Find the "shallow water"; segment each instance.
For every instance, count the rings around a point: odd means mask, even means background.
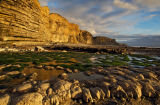
[[[58,76],[64,72],[64,70],[46,70],[42,69],[30,68],[26,68],[21,72],[27,75],[34,73],[37,73],[38,75],[36,80],[41,80],[41,81],[45,80],[49,80],[54,79]]]
[[[97,74],[93,74],[90,76],[85,75],[83,72],[79,72],[79,73],[70,74],[69,77],[70,80],[74,80],[75,79],[80,81],[87,80],[94,80],[99,79],[105,77],[103,75]]]

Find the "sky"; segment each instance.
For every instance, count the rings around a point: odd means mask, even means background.
[[[42,6],[47,6],[49,7],[51,12],[54,13],[58,13],[60,14],[71,22],[75,23],[79,25],[81,29],[90,31],[93,35],[110,36],[116,36],[120,35],[131,36],[139,36],[146,35],[144,36],[151,35],[160,35],[160,0],[39,0]]]

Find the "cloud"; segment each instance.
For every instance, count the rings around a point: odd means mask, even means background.
[[[48,5],[51,11],[52,12],[56,12],[67,18],[69,21],[75,23],[79,25],[81,29],[90,31],[92,34],[97,35],[109,35],[128,34],[126,35],[142,33],[146,34],[148,32],[147,29],[140,28],[136,29],[136,25],[143,21],[151,20],[152,18],[157,16],[157,14],[150,14],[151,10],[158,11],[158,9],[160,5],[160,0],[39,0],[41,4],[41,5],[45,6]]]
[[[138,10],[138,7],[136,5],[128,3],[129,2],[124,2],[120,0],[114,0],[114,5],[115,5],[120,8],[124,8],[130,10]]]
[[[39,0],[39,1],[42,7],[43,6],[48,6],[48,4],[49,0]]]
[[[151,9],[160,8],[160,0],[135,0],[136,3],[142,6],[147,7]]]

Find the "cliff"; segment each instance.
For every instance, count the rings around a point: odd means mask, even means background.
[[[50,17],[49,20],[50,25],[49,29],[52,35],[53,42],[58,42],[73,43],[78,43],[77,38],[75,38],[79,35],[80,31],[79,26],[75,24],[71,23],[70,23],[63,17],[58,14],[54,13],[53,13],[48,16]]]
[[[98,45],[119,45],[121,44],[117,43],[115,39],[107,38],[109,37],[99,36],[95,36],[97,37],[93,37],[93,43],[91,44]]]
[[[79,43],[86,44],[108,44],[104,41],[108,41],[108,40],[100,38],[93,38],[92,34],[86,31],[82,30],[80,30],[78,25],[71,23],[66,19],[58,14],[56,13],[51,13],[51,15],[48,7],[41,7],[38,1],[39,0],[0,0],[0,44],[3,43],[11,43],[17,45],[30,45],[34,44],[34,45],[38,44],[55,43],[55,42],[68,43],[81,44]]]

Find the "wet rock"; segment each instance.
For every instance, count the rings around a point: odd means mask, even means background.
[[[82,89],[78,86],[73,86],[71,89],[71,96],[73,99],[77,99],[82,97]]]
[[[64,52],[68,52],[65,50],[61,51]]]
[[[70,89],[72,84],[73,83],[71,83],[67,81],[62,80],[58,80],[53,86],[54,92],[58,94],[61,99],[62,97],[62,100],[70,99],[71,97]]]
[[[35,51],[45,51],[45,49],[44,48],[40,46],[36,46],[35,49]]]
[[[42,105],[42,100],[43,98],[41,94],[37,93],[27,93],[29,94],[25,94],[23,95],[18,97],[15,103],[15,105]]]
[[[85,88],[83,90],[83,100],[88,103],[89,102],[91,102],[92,104],[93,100],[89,89]]]
[[[51,98],[51,104],[54,105],[59,105],[60,104],[59,99],[60,98],[56,95],[53,95]]]
[[[15,65],[12,65],[19,68],[22,66],[18,64]]]
[[[55,68],[51,66],[45,66],[44,69],[49,70],[54,70]]]
[[[25,77],[27,75],[24,73],[22,73],[22,76]]]
[[[35,68],[39,69],[43,69],[43,65],[39,65],[35,66]]]
[[[41,85],[39,86],[41,90],[46,90],[50,87],[50,83],[41,83],[43,84],[39,84]]]
[[[112,83],[116,83],[117,81],[117,79],[115,78],[110,78],[110,82]]]
[[[130,91],[129,94],[130,97],[134,96],[132,97],[136,99],[141,98],[142,94],[142,86],[139,84],[138,84],[134,83],[136,84],[131,84],[127,91]]]
[[[60,70],[64,70],[64,68],[60,66],[57,66],[56,69]]]
[[[105,93],[105,97],[108,98],[110,98],[111,93],[108,87],[102,87],[103,92]]]
[[[90,71],[88,71],[84,72],[85,75],[90,76],[93,74],[94,74],[94,73]]]
[[[37,81],[32,81],[32,84],[35,85],[37,84]]]
[[[78,73],[80,71],[78,69],[74,69],[73,71],[74,73]]]
[[[151,84],[147,83],[143,83],[142,86],[143,86],[142,89],[142,93],[147,97],[154,97],[156,94],[154,89]]]
[[[6,94],[0,97],[0,105],[9,105],[10,101],[10,96],[7,94]]]
[[[53,89],[56,90],[54,91],[58,93],[59,92],[66,91],[64,90],[69,90],[72,84],[73,83],[67,82],[69,81],[60,80],[58,81],[54,84]]]
[[[10,71],[12,72],[8,72],[7,75],[17,75],[21,73],[18,71]]]
[[[29,76],[30,80],[35,80],[37,78],[38,74],[36,73],[32,73],[34,74],[31,74],[30,78]]]
[[[68,68],[66,70],[67,73],[72,73],[72,70]]]
[[[144,73],[144,75],[146,78],[158,80],[157,77],[157,75],[151,72],[148,72]]]
[[[94,88],[90,88],[91,92],[93,98],[97,100],[102,99],[106,98],[105,97],[105,94],[102,89],[98,88],[100,87],[96,87]]]
[[[68,78],[68,74],[64,73],[63,72],[60,76],[59,74],[59,78],[62,79],[67,79]]]
[[[122,98],[127,98],[127,94],[124,90],[120,85],[116,85],[118,86],[113,86],[111,90],[111,93],[113,97]]]
[[[83,104],[83,102],[80,98],[79,103],[82,104]]]
[[[48,96],[44,97],[42,102],[43,104],[44,105],[54,105],[50,103],[52,102],[51,101],[50,97],[46,97]]]
[[[99,85],[102,87],[109,87],[111,84],[107,82],[103,82]]]
[[[0,89],[0,94],[5,94],[8,89]]]
[[[25,92],[31,89],[32,88],[32,84],[30,83],[26,83],[28,84],[23,84],[17,87],[14,91],[15,92]]]
[[[6,79],[7,75],[1,75],[0,78],[0,80],[2,80]]]
[[[79,85],[79,81],[77,80],[73,80],[73,84]]]
[[[53,94],[53,89],[51,88],[50,87],[47,91],[47,95],[49,96]]]
[[[7,66],[4,65],[0,65],[0,70],[1,70]]]
[[[135,78],[141,79],[139,80],[144,80],[144,78],[143,74],[137,74],[139,75]]]

